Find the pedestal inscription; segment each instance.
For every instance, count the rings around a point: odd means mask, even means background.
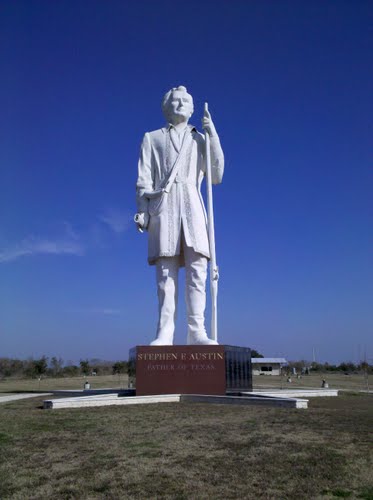
[[[224,395],[226,391],[225,360],[225,353],[224,346],[216,345],[185,345],[181,346],[138,346],[130,350],[130,361],[131,371],[135,369],[136,377],[136,395],[173,394],[201,394]]]

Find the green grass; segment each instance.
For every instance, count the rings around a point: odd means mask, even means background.
[[[124,407],[108,407],[84,409],[41,410],[42,398],[0,404],[0,499],[58,498],[95,499],[111,498],[228,499],[241,498],[254,499],[373,498],[372,470],[371,423],[373,416],[373,395],[345,394],[336,398],[319,398],[311,400],[309,410],[196,404],[164,404]]]

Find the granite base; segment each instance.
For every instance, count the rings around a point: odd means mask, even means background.
[[[130,387],[135,387],[137,396],[148,395],[179,394],[225,395],[227,390],[239,390],[252,391],[251,364],[251,350],[247,348],[224,345],[210,346],[180,345],[178,346],[137,346],[130,350],[129,363],[129,379]]]

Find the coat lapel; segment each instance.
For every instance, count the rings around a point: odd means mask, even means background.
[[[187,126],[183,139],[180,144],[176,137],[176,132],[171,126],[168,130],[169,135],[170,133],[170,138],[174,148],[177,153],[179,153],[182,148],[185,150],[187,148],[183,147],[183,143],[187,143],[192,136],[194,131],[196,130],[194,126],[192,125],[187,125]]]
[[[179,153],[180,150],[178,142],[176,139],[176,133],[174,129],[172,128],[170,128],[169,132],[171,140],[171,141],[176,152]]]

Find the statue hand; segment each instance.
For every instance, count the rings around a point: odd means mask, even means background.
[[[205,131],[211,136],[212,136],[216,134],[216,130],[212,120],[211,117],[211,116],[208,110],[204,110],[204,115],[202,119],[202,126]]]
[[[150,217],[148,213],[146,212],[141,212],[136,214],[135,213],[134,220],[135,222],[139,231],[142,232],[147,229],[149,222]]]

